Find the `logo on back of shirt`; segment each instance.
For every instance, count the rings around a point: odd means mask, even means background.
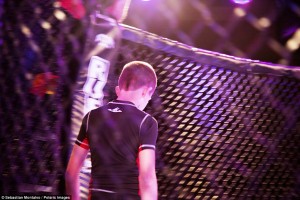
[[[108,111],[116,113],[118,112],[122,112],[122,110],[118,107],[117,107],[113,109],[108,109]]]

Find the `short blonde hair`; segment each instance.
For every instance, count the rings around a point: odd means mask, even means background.
[[[151,87],[153,93],[157,85],[157,77],[155,72],[153,68],[149,63],[141,61],[133,61],[128,63],[124,66],[124,67],[120,75],[118,83],[120,88],[120,89],[128,91],[129,90],[134,90],[144,86]]]

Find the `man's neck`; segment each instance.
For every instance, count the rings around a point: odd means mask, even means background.
[[[132,103],[137,106],[137,101],[135,101],[135,99],[131,97],[125,96],[120,96],[116,99],[122,101],[127,101]]]
[[[117,92],[118,96],[117,100],[126,101],[132,102],[136,107],[140,109],[140,107],[142,105],[140,105],[142,101],[141,100],[142,96],[143,88],[139,88],[139,89],[127,91],[121,90],[120,91],[118,94]],[[145,109],[143,108],[141,108],[141,109]]]

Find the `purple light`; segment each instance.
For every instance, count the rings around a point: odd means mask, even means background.
[[[230,0],[233,2],[237,4],[246,4],[251,2],[253,0]]]

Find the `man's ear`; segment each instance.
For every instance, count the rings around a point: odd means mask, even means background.
[[[119,86],[116,86],[115,89],[116,94],[118,97],[120,93],[120,89]]]
[[[152,87],[148,87],[148,93],[151,97],[152,96],[154,92]]]
[[[153,91],[152,87],[149,87],[145,86],[142,91],[142,94],[143,96],[148,95],[152,96]]]

